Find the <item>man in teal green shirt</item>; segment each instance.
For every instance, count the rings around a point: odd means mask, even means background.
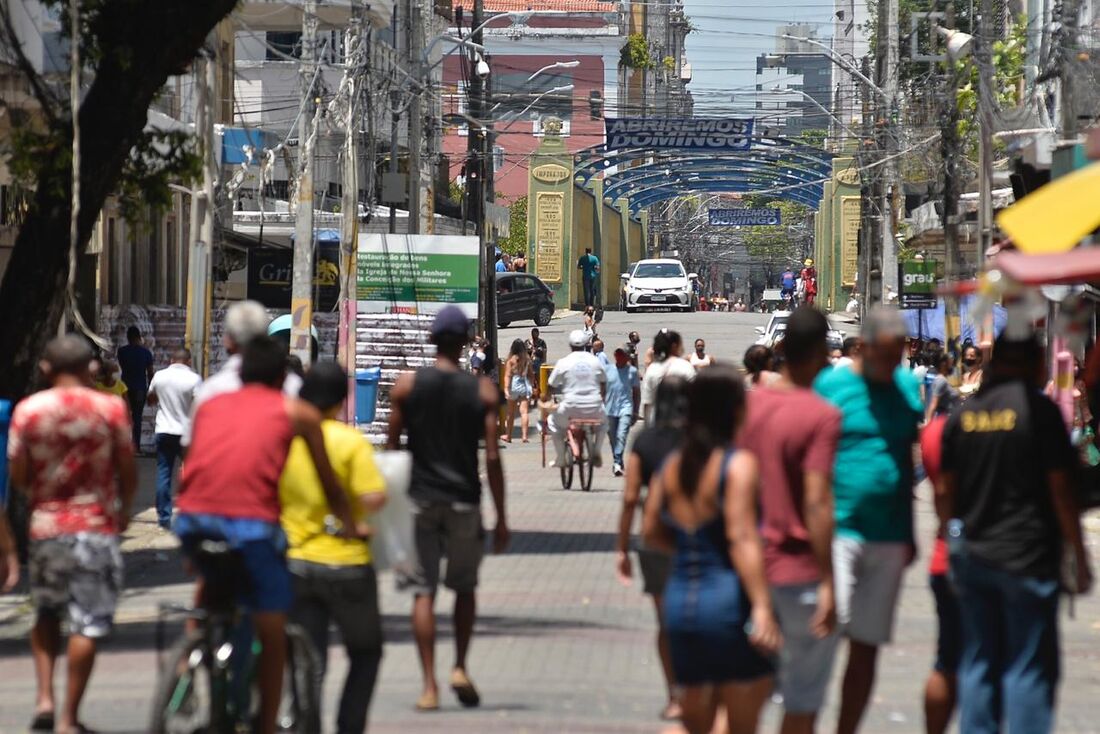
[[[891,641],[895,609],[904,570],[915,554],[912,509],[913,465],[912,454],[923,412],[917,379],[900,366],[907,329],[898,310],[882,308],[869,313],[862,330],[862,357],[852,364],[822,373],[814,385],[819,394],[842,411],[842,423],[833,482],[836,524],[833,558],[837,619],[850,643],[848,665],[843,685],[837,734],[855,733],[873,690],[878,647]]]
[[[600,271],[600,261],[592,252],[591,248],[586,248],[584,255],[579,258],[577,267],[582,273],[582,277],[584,304],[587,307],[596,305],[597,282],[598,275]]]

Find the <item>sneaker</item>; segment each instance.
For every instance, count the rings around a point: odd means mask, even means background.
[[[617,477],[623,475],[623,467],[617,463],[613,465],[613,475]]]

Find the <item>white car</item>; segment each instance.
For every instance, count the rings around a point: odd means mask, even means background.
[[[780,342],[785,334],[787,322],[792,314],[788,311],[777,311],[772,313],[767,325],[762,327],[756,327],[758,338],[755,344],[773,348]]]
[[[671,308],[687,311],[694,311],[694,298],[693,283],[698,277],[695,273],[688,274],[679,260],[669,259],[650,259],[637,262],[629,272],[621,275],[623,283],[623,307],[629,314],[643,308]]]

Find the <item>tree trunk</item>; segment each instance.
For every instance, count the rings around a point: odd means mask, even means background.
[[[213,27],[232,10],[237,0],[106,0],[94,17],[90,31],[100,51],[94,77],[80,107],[82,171],[80,213],[78,223],[79,249],[84,250],[106,198],[115,191],[126,159],[146,125],[148,107],[171,75],[185,71]],[[5,366],[0,371],[0,398],[19,398],[26,392],[44,344],[55,334],[64,309],[69,257],[69,234],[71,210],[71,171],[45,159],[36,178],[34,199],[16,240],[0,289],[0,352]]]

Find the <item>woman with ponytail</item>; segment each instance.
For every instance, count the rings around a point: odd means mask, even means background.
[[[666,376],[677,376],[689,381],[695,378],[696,371],[689,361],[682,357],[683,346],[680,334],[667,328],[660,330],[654,339],[652,348],[653,360],[646,368],[641,389],[641,414],[646,425],[653,423],[653,407],[656,399],[657,387]]]
[[[687,422],[683,442],[655,477],[643,520],[646,544],[673,552],[673,568],[664,593],[664,613],[675,679],[681,687],[682,722],[690,734],[709,732],[719,706],[724,707],[731,734],[747,734],[756,730],[759,714],[772,689],[774,669],[770,659],[782,644],[764,574],[762,542],[757,531],[758,464],[753,454],[733,449],[731,444],[745,414],[745,392],[740,376],[730,369],[717,367],[702,372],[687,388]]]

